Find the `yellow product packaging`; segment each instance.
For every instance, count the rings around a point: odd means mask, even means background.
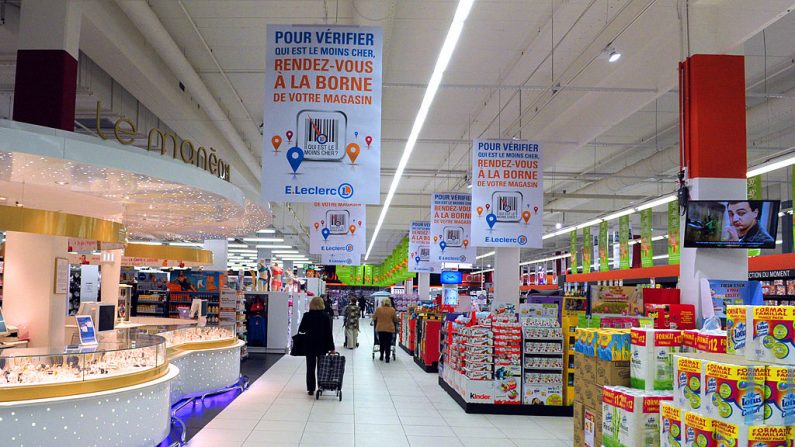
[[[765,425],[774,426],[791,426],[795,425],[795,366],[771,365],[767,365],[766,370],[766,375],[764,387],[764,421]]]
[[[662,402],[660,405],[660,447],[682,447],[682,428],[683,410],[673,402]]]
[[[728,358],[724,355],[705,353],[689,353],[685,354],[674,354],[674,362],[673,386],[674,402],[682,408],[688,411],[700,411],[703,406],[705,375],[705,367],[708,360],[720,361]]]
[[[631,357],[631,352],[630,333],[629,329],[597,329],[596,352],[595,356],[603,360],[610,361],[628,361]]]
[[[795,306],[752,306],[753,310],[748,312],[748,325],[752,331],[746,350],[746,358],[764,363],[776,363],[790,365],[795,365]]]
[[[738,305],[728,305],[726,309],[726,322],[727,336],[727,353],[732,355],[745,356],[747,336],[747,319],[748,309],[752,306]]]
[[[694,412],[684,412],[683,429],[684,446],[689,447],[716,447],[714,432],[714,423],[713,419]]]
[[[793,440],[793,427],[779,426],[768,426],[762,425],[750,426],[731,424],[718,421],[714,421],[714,430],[716,447],[791,447]]]
[[[766,375],[766,367],[759,365],[737,364],[731,364],[712,361],[708,361],[705,366],[704,393],[702,404],[704,413],[708,416],[720,421],[738,425],[759,425],[763,424],[764,406],[764,382]]]

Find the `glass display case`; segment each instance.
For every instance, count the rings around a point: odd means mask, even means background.
[[[179,347],[180,348],[190,348],[193,346],[200,349],[229,344],[233,344],[237,342],[236,328],[235,322],[209,326],[201,326],[163,327],[155,329],[154,333],[164,338],[168,349]]]
[[[4,392],[12,388],[51,384],[71,384],[155,371],[167,368],[166,349],[164,338],[133,329],[121,329],[113,331],[98,332],[98,346],[83,346],[75,345],[35,348],[17,348],[0,351],[0,401],[7,400]]]

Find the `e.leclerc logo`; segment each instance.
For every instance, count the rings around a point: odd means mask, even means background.
[[[353,245],[354,244],[347,244],[345,247],[346,251],[348,252],[352,252],[354,248]]]
[[[348,199],[352,197],[354,193],[354,190],[352,186],[348,183],[342,183],[338,188],[338,193],[339,197],[344,199]]]
[[[518,241],[517,241],[519,245],[526,245],[527,243],[527,238],[525,235],[521,235],[518,237]]]

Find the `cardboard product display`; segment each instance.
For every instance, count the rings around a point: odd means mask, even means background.
[[[660,403],[660,447],[682,447],[682,436],[683,410],[672,401]]]
[[[597,359],[596,362],[596,384],[600,386],[604,386],[608,385],[613,386],[625,386],[629,387],[631,383],[631,366],[629,361],[613,361],[613,362]]]
[[[646,315],[653,319],[655,329],[670,329],[687,330],[696,328],[696,323],[695,306],[691,304],[652,304],[646,303]]]
[[[774,363],[795,366],[795,306],[753,306],[752,311],[748,310],[748,325],[752,332],[746,348],[746,358],[767,364]]]

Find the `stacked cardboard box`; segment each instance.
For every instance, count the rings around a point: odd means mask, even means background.
[[[608,361],[578,352],[575,355],[575,369],[577,373],[575,377],[574,398],[574,447],[602,447],[602,402],[603,386],[630,386],[630,366],[629,361]]]

